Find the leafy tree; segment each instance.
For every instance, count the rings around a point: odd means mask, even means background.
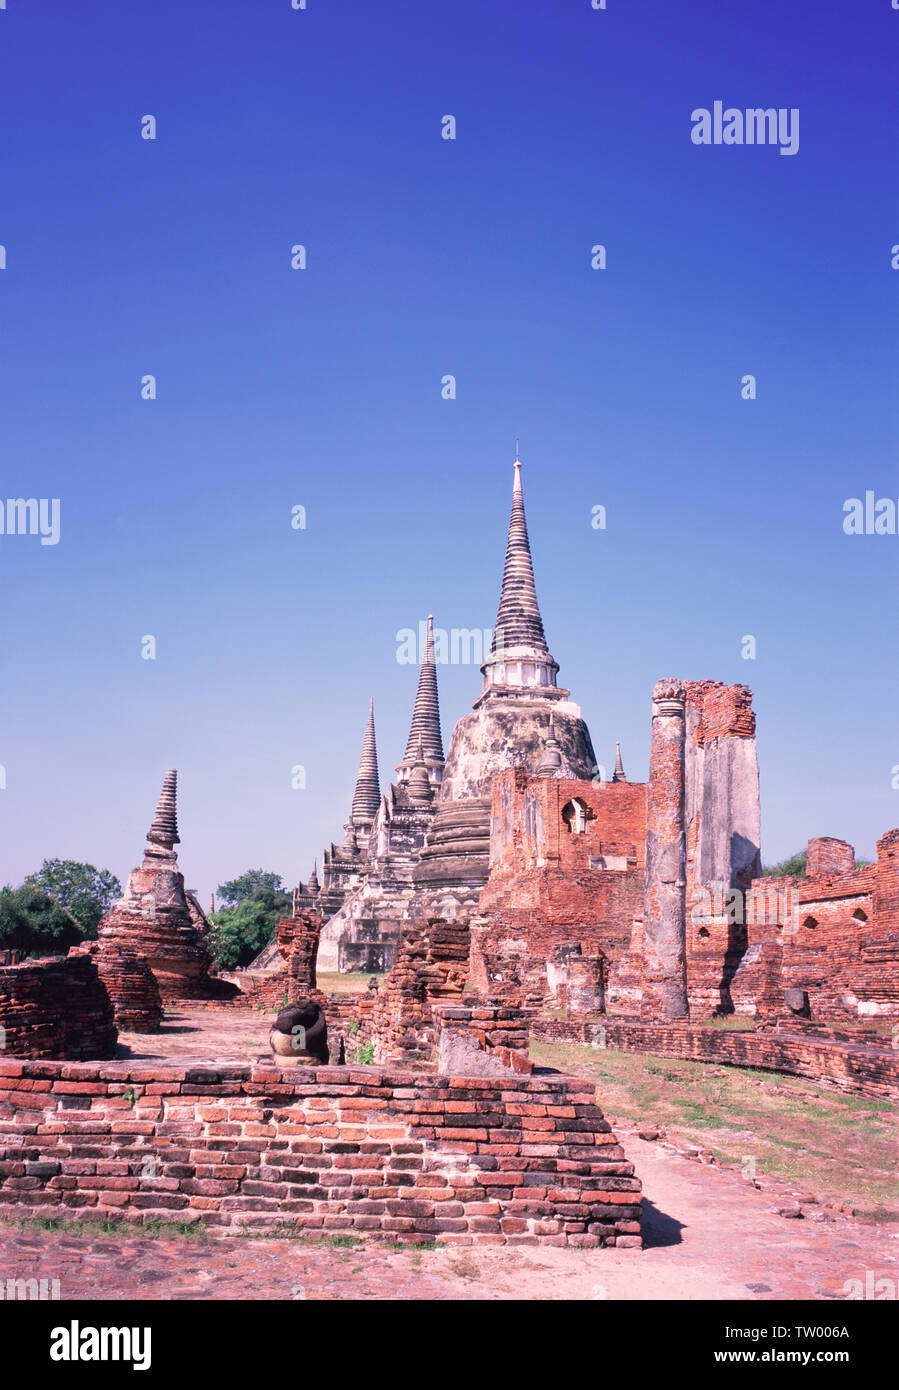
[[[258,869],[248,871],[236,879],[218,886],[218,895],[227,905],[209,918],[214,926],[208,942],[214,959],[220,969],[232,969],[238,966],[246,966],[272,938],[277,922],[291,911],[291,894],[281,888],[281,876]]]
[[[235,879],[219,885],[217,892],[219,898],[227,907],[233,907],[249,899],[259,890],[267,890],[273,893],[283,892],[281,876],[261,869],[251,869]]]
[[[776,877],[789,876],[805,878],[807,865],[807,849],[798,853],[777,864],[763,867],[762,872],[763,876],[772,876]]]
[[[25,884],[38,888],[51,897],[79,923],[86,938],[96,938],[99,921],[123,892],[117,877],[107,870],[99,870],[93,865],[70,860],[45,859],[39,871],[26,877]]]
[[[0,892],[0,947],[19,949],[35,955],[63,953],[71,946],[79,944],[85,934],[80,924],[71,913],[61,906],[46,892],[27,882],[18,888],[4,887]]]

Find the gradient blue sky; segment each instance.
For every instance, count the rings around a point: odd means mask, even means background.
[[[283,0],[155,0],[153,6],[11,0],[0,14],[0,237],[9,261],[0,275],[0,496],[60,497],[63,537],[55,548],[28,537],[0,537],[0,765],[0,881],[18,882],[46,856],[85,858],[124,877],[139,857],[166,766],[180,769],[181,864],[201,894],[253,864],[297,880],[346,818],[370,694],[374,696],[383,784],[403,752],[418,671],[396,662],[396,633],[433,611],[441,627],[490,627],[496,615],[517,434],[537,581],[550,646],[607,766],[619,737],[630,777],[646,777],[651,684],[664,673],[750,684],[758,713],[764,859],[779,858],[819,833],[849,838],[864,854],[899,819],[895,604],[899,536],[845,537],[842,502],[868,489],[897,498],[897,292],[889,248],[899,240],[897,14],[886,0],[863,6],[700,0],[687,4],[550,0],[310,0],[304,13]],[[690,112],[714,103],[800,108],[800,151],[692,145]],[[445,739],[481,689],[476,667],[439,669]],[[158,400],[140,400],[141,375],[157,375]],[[608,246],[608,270],[590,270],[590,247]],[[292,244],[307,245],[308,270],[290,270]],[[741,400],[740,377],[757,375],[758,400]],[[158,140],[140,140],[140,118],[156,115]],[[443,374],[456,374],[458,399],[441,400]],[[140,659],[140,638],[157,637],[157,661]],[[292,505],[306,505],[307,530],[290,529]],[[456,142],[439,138],[445,113],[459,122]],[[742,635],[756,635],[757,660],[741,660]],[[307,767],[306,791],[291,790],[292,765]],[[590,527],[596,503],[608,508],[607,530]]]

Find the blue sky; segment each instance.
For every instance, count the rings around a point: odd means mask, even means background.
[[[849,838],[865,854],[899,819],[895,596],[899,536],[844,536],[842,502],[867,490],[899,498],[896,445],[899,196],[896,168],[898,14],[888,5],[622,3],[594,12],[587,0],[456,0],[456,4],[265,0],[158,0],[152,7],[11,0],[0,14],[0,239],[8,259],[0,278],[0,495],[61,498],[61,543],[1,536],[0,881],[17,882],[46,856],[84,858],[124,876],[139,857],[166,766],[180,768],[181,866],[201,894],[253,864],[297,880],[346,818],[370,695],[374,695],[383,783],[404,750],[418,672],[396,661],[396,633],[433,611],[440,627],[490,627],[496,615],[517,434],[538,588],[549,644],[607,766],[619,737],[630,777],[646,777],[651,684],[661,674],[745,682],[756,692],[765,860],[780,858],[819,833]],[[714,104],[799,108],[800,150],[693,145],[691,111]],[[440,668],[444,738],[481,689],[476,667]],[[607,246],[607,270],[590,269],[590,247]],[[307,270],[290,269],[290,247],[307,247]],[[157,400],[140,399],[143,374],[157,376]],[[740,399],[743,374],[757,376],[757,400]],[[143,115],[157,117],[157,140],[139,138]],[[157,637],[156,661],[140,659],[144,635]],[[456,141],[440,138],[443,115],[456,116]],[[291,507],[306,507],[306,530],[291,530]],[[441,378],[456,376],[457,399],[441,399]],[[741,659],[743,635],[756,636],[757,659]],[[590,526],[594,505],[607,507],[606,530]],[[307,789],[291,789],[291,767],[302,764]]]

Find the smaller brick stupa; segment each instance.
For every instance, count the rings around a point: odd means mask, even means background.
[[[146,961],[133,950],[107,940],[102,944],[98,941],[89,941],[69,951],[69,956],[86,955],[92,959],[113,1006],[116,1027],[121,1031],[144,1033],[154,1033],[159,1031],[163,1015],[163,1006],[156,978]]]
[[[176,807],[177,771],[167,771],[155,816],[147,837],[147,845],[142,864],[131,872],[124,895],[101,921],[98,932],[100,955],[106,957],[114,969],[116,952],[129,952],[145,960],[155,978],[163,1004],[182,1000],[234,997],[237,987],[210,976],[211,958],[204,939],[202,914],[198,914],[186,893],[174,846],[179,843]]]

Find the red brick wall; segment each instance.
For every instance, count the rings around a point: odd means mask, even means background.
[[[628,948],[634,916],[641,915],[647,791],[645,784],[591,782],[587,780],[530,778],[522,769],[512,769],[493,778],[491,873],[478,903],[483,920],[474,934],[473,981],[479,990],[499,989],[518,1001],[539,1002],[547,993],[545,964],[554,946],[566,941],[580,941],[584,955],[604,954],[610,967]],[[562,809],[577,798],[588,808],[584,833],[566,829]],[[602,855],[626,862],[625,869],[591,868],[589,863]]]
[[[464,1004],[438,1005],[434,1008],[438,1056],[442,1056],[442,1045],[446,1035],[452,1040],[453,1034],[462,1036],[479,1051],[490,1055],[512,1071],[521,1074],[531,1074],[533,1065],[528,1057],[528,1029],[521,1009],[487,1004],[468,996]],[[441,1064],[439,1069],[442,1073],[446,1068]]]
[[[613,1049],[794,1074],[831,1082],[846,1090],[879,1098],[899,1097],[899,1053],[886,1046],[868,1043],[862,1047],[856,1038],[819,1037],[810,1031],[794,1034],[703,1028],[697,1025],[625,1022],[610,1020],[598,1023],[538,1019],[531,1022],[531,1037],[553,1041],[575,1041]]]
[[[0,968],[0,1051],[7,1057],[44,1058],[110,1058],[115,1055],[118,1037],[112,1003],[91,956],[81,954],[27,962]]]
[[[852,845],[840,840],[826,837],[821,837],[808,840],[806,873],[808,878],[830,877],[854,872],[855,867],[854,849]]]
[[[876,921],[883,926],[884,931],[895,940],[899,929],[899,828],[886,833],[877,843],[877,859],[875,873],[873,906]]]
[[[899,1017],[899,838],[899,832],[891,832],[879,842],[877,864],[829,876],[790,880],[756,879],[747,900],[749,946],[775,938],[783,947],[782,986],[807,990],[813,1018],[852,1018],[874,1014]],[[764,897],[777,889],[793,891],[799,910],[784,911],[780,922],[765,921]],[[841,850],[833,862],[845,862],[847,855]]]
[[[809,842],[809,862],[814,872],[807,879],[766,877],[754,880],[737,915],[746,920],[727,921],[723,897],[714,900],[709,921],[698,894],[688,900],[688,981],[691,1011],[702,1016],[716,1010],[746,1013],[784,1012],[783,991],[791,987],[807,991],[813,1018],[847,1019],[876,1014],[899,1017],[899,831],[891,831],[878,842],[878,863],[856,869],[852,845],[825,837]]]
[[[640,1184],[594,1100],[593,1084],[567,1077],[476,1079],[385,1072],[376,1068],[175,1067],[124,1062],[106,1065],[0,1061],[0,1200],[9,1215],[167,1220],[202,1219],[213,1226],[272,1228],[292,1220],[306,1230],[374,1232],[409,1241],[536,1243],[585,1246],[639,1245]]]
[[[435,1035],[434,1004],[460,1002],[468,981],[469,969],[470,935],[467,919],[448,921],[441,918],[431,918],[426,921],[415,922],[403,930],[394,965],[376,998],[371,1027],[376,1060],[386,1061],[401,1057],[408,1059],[430,1057]]]
[[[233,973],[230,978],[240,990],[240,995],[232,1002],[239,1007],[256,1007],[260,1005],[267,1009],[278,1010],[301,997],[315,998],[322,1004],[325,996],[317,989],[316,980],[317,959],[322,925],[322,914],[317,911],[300,910],[278,922],[275,931],[280,963],[276,969],[242,971]]]
[[[695,741],[702,744],[720,737],[754,737],[756,730],[755,714],[752,708],[752,692],[748,687],[741,685],[727,686],[717,680],[684,681],[686,705],[702,713],[694,735]]]

